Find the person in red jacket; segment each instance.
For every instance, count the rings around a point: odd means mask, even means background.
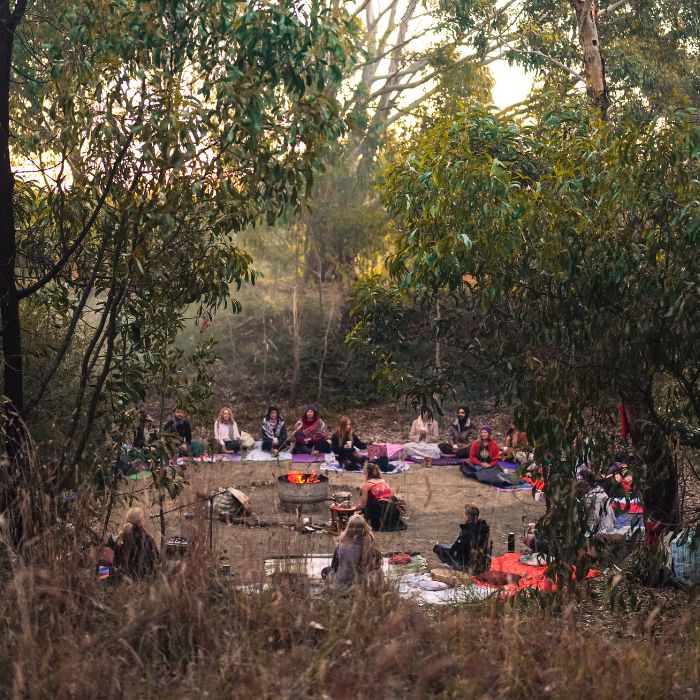
[[[468,462],[473,465],[485,468],[489,468],[497,465],[500,457],[500,450],[496,441],[491,438],[493,430],[490,426],[486,425],[481,427],[480,432],[480,437],[473,442],[471,446]]]

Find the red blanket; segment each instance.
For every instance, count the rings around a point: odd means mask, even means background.
[[[518,591],[528,588],[535,588],[547,593],[557,589],[556,581],[546,578],[547,566],[532,566],[523,564],[518,561],[523,555],[519,553],[508,553],[492,559],[490,570],[510,574],[516,574],[522,577],[517,584],[508,584],[499,588],[508,596],[514,596]],[[586,577],[587,579],[600,575],[599,571],[590,569]],[[475,582],[481,585],[496,587],[491,584],[474,578]]]

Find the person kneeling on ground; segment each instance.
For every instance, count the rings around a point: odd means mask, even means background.
[[[275,457],[287,447],[287,432],[285,423],[277,405],[270,405],[262,422],[261,435],[262,439],[261,450],[268,451]]]
[[[357,435],[353,430],[351,420],[346,416],[340,416],[338,429],[332,434],[332,449],[338,459],[338,461],[342,468],[349,471],[361,471],[363,462],[368,458],[359,454],[357,450],[365,450],[367,446]]]
[[[493,429],[487,425],[483,425],[480,431],[480,437],[473,442],[471,446],[468,461],[470,464],[484,468],[488,468],[496,466],[500,457],[500,450],[497,443],[492,438]]]
[[[466,459],[469,455],[471,443],[476,436],[476,431],[470,420],[468,407],[464,406],[460,406],[457,410],[457,416],[452,424],[450,428],[450,438],[451,442],[439,444],[439,448],[443,454],[454,456],[461,459]]]
[[[464,512],[464,521],[460,526],[460,533],[456,541],[451,547],[438,543],[434,546],[433,550],[443,564],[457,570],[469,569],[477,575],[489,569],[490,563],[490,529],[488,523],[484,520],[479,518],[479,508],[473,504],[466,504]]]
[[[323,420],[319,416],[316,407],[312,404],[308,404],[302,416],[297,422],[294,427],[293,448],[294,453],[310,454],[319,453],[331,453],[331,447],[326,437],[326,426]]]
[[[401,517],[401,509],[399,501],[393,494],[388,484],[383,478],[378,464],[368,462],[365,467],[366,482],[361,486],[361,498],[355,509],[364,512],[373,529],[379,531],[393,531],[407,529]]]
[[[159,560],[159,554],[155,542],[146,530],[144,511],[139,507],[133,507],[128,511],[125,525],[117,538],[114,550],[114,563],[120,574],[135,579],[154,575],[156,565]]]
[[[361,514],[355,513],[348,521],[346,528],[341,534],[333,556],[332,565],[322,570],[322,575],[330,585],[348,586],[357,581],[359,577],[364,577],[370,590],[377,591],[381,586],[383,574],[382,569],[382,555],[374,543],[374,535],[369,525]]]
[[[221,447],[223,453],[230,454],[239,452],[241,448],[241,435],[236,421],[229,407],[223,407],[220,411],[214,426],[214,436]]]

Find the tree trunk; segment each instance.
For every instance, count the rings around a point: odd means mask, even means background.
[[[14,178],[10,160],[9,135],[9,104],[11,65],[14,35],[14,28],[10,24],[9,9],[5,3],[0,3],[0,315],[2,324],[3,372],[3,392],[9,401],[7,408],[10,423],[21,437],[16,420],[24,409],[23,380],[23,361],[18,292],[15,279],[16,235],[13,206]],[[8,451],[15,448],[8,443]]]
[[[571,0],[575,10],[579,40],[582,49],[584,68],[588,94],[593,103],[600,109],[602,116],[606,117],[609,104],[609,98],[605,74],[605,66],[600,44],[596,20],[596,5],[595,0]]]
[[[297,238],[295,253],[295,270],[293,294],[292,319],[292,341],[293,345],[292,360],[292,373],[290,391],[290,402],[293,406],[296,402],[296,396],[300,378],[300,358],[301,354],[300,319],[300,243]]]
[[[31,523],[31,505],[29,513],[23,507],[21,494],[28,495],[31,503],[31,494],[23,488],[28,466],[23,458],[27,439],[21,417],[24,410],[23,359],[18,291],[15,278],[16,234],[13,205],[14,201],[14,178],[10,158],[10,105],[11,65],[15,32],[24,12],[27,0],[18,0],[11,14],[7,0],[0,1],[0,318],[2,338],[3,366],[3,393],[6,398],[4,409],[6,422],[5,429],[5,443],[9,464],[8,472],[5,478],[0,510],[4,511],[8,520],[11,541],[16,548],[21,545],[26,533],[25,525]]]
[[[653,418],[653,406],[651,402],[651,381],[643,390],[630,392],[623,397],[625,408],[629,422],[630,435],[634,449],[642,464],[640,477],[641,495],[645,513],[649,519],[654,520],[666,526],[673,526],[679,521],[678,504],[678,478],[677,467],[664,432]]]

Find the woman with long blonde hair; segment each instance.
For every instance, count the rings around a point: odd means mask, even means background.
[[[139,507],[134,507],[127,511],[126,522],[117,538],[114,555],[114,562],[120,574],[133,578],[141,578],[153,574],[159,558],[158,550],[154,540],[148,533],[146,528],[144,511]]]
[[[341,534],[333,558],[333,563],[330,569],[325,569],[327,581],[333,584],[347,586],[352,584],[360,577],[369,577],[375,586],[381,582],[382,576],[382,555],[374,543],[374,536],[371,528],[362,515],[358,513],[350,517],[346,528]]]
[[[236,421],[230,408],[224,406],[220,411],[214,426],[214,436],[221,446],[223,453],[228,454],[240,452],[241,446],[241,435]]]
[[[363,463],[367,457],[359,452],[367,448],[367,444],[362,441],[353,430],[352,422],[348,416],[340,416],[338,427],[332,436],[332,449],[336,456],[340,465],[346,470],[353,471],[360,471]]]

